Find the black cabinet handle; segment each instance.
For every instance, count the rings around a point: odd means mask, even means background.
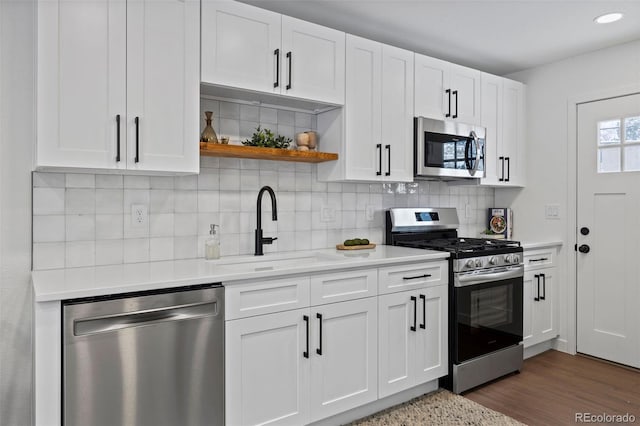
[[[510,178],[510,157],[505,157],[505,158],[507,165],[507,176],[505,180],[505,182],[509,182]]]
[[[316,316],[319,321],[319,346],[316,350],[316,352],[318,355],[322,355],[322,314],[318,313],[317,314]]]
[[[288,52],[287,52],[286,56],[288,60],[288,83],[286,86],[286,90],[290,90],[292,86],[292,74],[291,76],[292,70],[292,52],[290,51]]]
[[[416,324],[417,326],[417,299],[415,296],[411,296],[410,298],[413,303],[413,326],[410,327],[410,330],[415,332],[417,329]]]
[[[444,117],[451,117],[451,90],[447,88],[445,92],[448,94],[448,113],[444,115],[446,116]]]
[[[536,259],[529,259],[529,262],[539,262],[548,260],[548,258],[544,257]]]
[[[504,163],[504,158],[506,157],[500,156],[499,159],[501,161],[502,171],[501,177],[499,179],[501,182],[505,180],[504,177],[504,168],[505,164]]]
[[[116,134],[117,143],[116,162],[120,162],[121,161],[120,150],[120,115],[116,115],[117,135]]]
[[[423,278],[427,278],[433,276],[430,274],[425,274],[417,276],[403,277],[403,280],[409,280]]]
[[[426,297],[424,294],[420,294],[419,296],[423,303],[423,310],[422,323],[420,326],[421,329],[426,329]]]
[[[545,300],[546,296],[546,275],[544,274],[540,274],[541,279],[542,277],[543,289],[543,294],[544,295],[540,296],[540,300]]]
[[[540,299],[540,275],[536,275],[534,276],[537,282],[537,297],[534,297],[534,301],[539,301]]]
[[[451,117],[454,118],[454,119],[458,117],[458,91],[456,90],[452,92],[455,97],[455,105],[456,103],[455,110],[455,114]]]
[[[378,165],[378,169],[376,173],[377,177],[378,176],[382,175],[382,144],[378,144],[376,145],[376,149],[378,152],[379,158]]]
[[[390,172],[391,162],[390,158],[391,154],[391,146],[389,145],[385,145],[385,149],[387,150],[388,154],[387,158],[388,160],[388,168],[386,173],[385,171],[385,176],[390,176],[391,174]]]
[[[279,86],[280,66],[280,50],[275,48],[274,53],[276,61],[276,79],[274,83],[274,88],[280,87]]]
[[[309,358],[309,318],[306,314],[302,317],[306,324],[306,349],[303,353],[303,355],[305,358]]]
[[[135,123],[135,141],[136,145],[135,150],[135,160],[134,158],[135,163],[139,163],[139,117],[135,117],[134,121]]]

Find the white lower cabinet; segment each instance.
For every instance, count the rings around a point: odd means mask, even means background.
[[[523,328],[523,341],[525,348],[557,337],[558,331],[557,317],[555,311],[555,285],[554,280],[555,268],[544,268],[539,270],[526,272],[524,276],[524,296],[523,313],[524,317]]]
[[[226,374],[225,381],[226,425],[263,425],[280,424],[301,425],[309,422],[309,361],[302,356],[306,346],[306,323],[303,318],[309,315],[308,308],[234,320],[226,322]]]
[[[379,312],[379,397],[381,398],[438,378],[447,374],[448,364],[447,350],[448,346],[447,317],[448,286],[443,285],[411,291],[407,291],[380,296],[378,301]]]
[[[523,295],[523,343],[525,348],[556,338],[558,334],[558,319],[557,292],[556,269],[557,247],[547,247],[534,250],[525,250],[523,256],[525,267]]]
[[[437,270],[430,270],[438,280],[441,262],[420,263],[400,266],[352,270],[229,285],[226,290],[225,369],[225,416],[227,425],[303,425],[315,422],[372,402],[378,399],[433,380],[447,374],[447,285],[434,285],[435,281],[421,280],[421,287],[378,296],[380,278],[388,282],[395,272],[414,274],[434,265]]]

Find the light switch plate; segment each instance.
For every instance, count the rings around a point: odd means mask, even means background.
[[[321,206],[320,217],[320,221],[323,222],[331,222],[335,220],[335,210],[333,207],[324,205],[326,206]]]
[[[549,205],[545,205],[545,218],[548,219],[556,220],[560,219],[560,206],[557,204],[547,204]]]

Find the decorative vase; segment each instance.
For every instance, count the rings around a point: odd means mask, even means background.
[[[215,131],[212,126],[212,118],[213,112],[209,111],[205,111],[206,125],[204,129],[201,134],[200,142],[211,143],[218,143],[218,139]]]

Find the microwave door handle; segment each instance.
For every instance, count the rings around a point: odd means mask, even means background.
[[[470,162],[469,150],[471,143],[469,139],[467,139],[465,144],[464,155],[465,166],[467,170],[469,170],[471,175],[472,166]]]
[[[476,131],[470,131],[470,136],[472,139],[475,147],[476,153],[474,165],[470,172],[471,176],[474,176],[477,171],[479,167],[481,156],[481,150],[478,137],[477,136],[475,132]]]

